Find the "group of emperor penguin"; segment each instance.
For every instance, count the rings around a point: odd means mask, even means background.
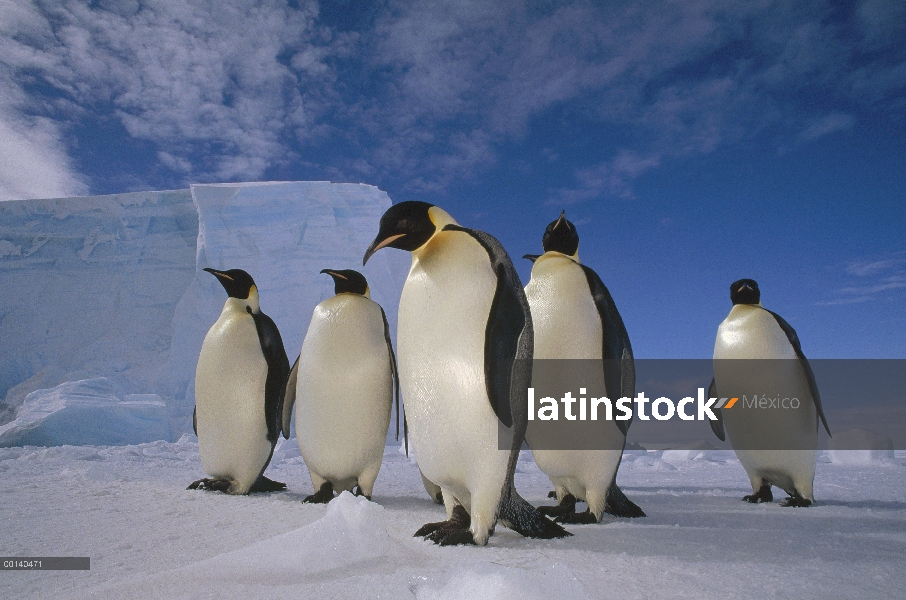
[[[532,385],[532,359],[597,359],[605,363],[603,382],[609,398],[635,396],[635,366],[629,337],[613,298],[597,273],[579,260],[579,233],[563,213],[547,226],[542,239],[543,255],[525,255],[533,264],[529,284],[523,289],[514,265],[498,240],[483,231],[462,227],[440,206],[409,200],[392,206],[380,218],[378,233],[364,254],[363,265],[379,250],[392,247],[412,253],[412,264],[400,297],[395,354],[384,309],[371,300],[367,281],[358,271],[323,269],[334,281],[336,294],[316,306],[296,362],[291,368],[277,326],[261,311],[257,286],[246,271],[205,269],[220,281],[228,296],[221,315],[204,338],[196,370],[194,426],[203,468],[209,476],[188,486],[237,494],[285,490],[286,485],[263,476],[281,432],[288,439],[295,407],[295,434],[315,492],[305,502],[325,503],[344,490],[370,499],[381,464],[393,399],[403,398],[406,434],[411,439],[425,488],[447,510],[445,521],[424,524],[415,534],[441,545],[486,544],[498,523],[528,537],[547,539],[570,536],[561,524],[600,523],[605,512],[620,517],[640,517],[646,514],[619,489],[616,479],[630,421],[611,421],[603,432],[605,450],[532,450],[537,465],[551,480],[557,505],[535,508],[515,491],[514,474],[527,427],[526,389]],[[748,502],[770,502],[772,484],[790,494],[784,505],[805,507],[812,503],[819,417],[827,429],[815,380],[792,326],[761,306],[757,283],[746,278],[731,285],[732,310],[718,330],[711,395],[766,389],[777,382],[754,381],[737,371],[717,368],[727,358],[795,358],[795,365],[778,375],[810,401],[792,424],[750,419],[748,411],[720,411],[712,427],[721,441],[728,434],[745,469],[754,488]],[[751,442],[769,428],[786,436],[806,439],[807,450],[753,450]],[[585,512],[575,512],[579,501],[587,503]]]
[[[281,432],[289,439],[294,409],[296,438],[315,490],[304,502],[328,503],[336,492],[349,491],[370,499],[382,460],[394,389],[398,392],[396,364],[384,309],[371,300],[366,278],[355,270],[321,270],[333,279],[335,295],[316,305],[300,353],[291,369],[277,326],[260,308],[257,289],[251,276],[243,270],[218,271],[207,267],[229,294],[221,315],[208,332],[201,347],[195,381],[196,408],[193,419],[203,468],[210,477],[193,482],[188,488],[224,491],[230,494],[284,490],[286,485],[263,476]]]

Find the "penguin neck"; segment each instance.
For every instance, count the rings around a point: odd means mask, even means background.
[[[252,288],[248,298],[243,299],[232,297],[227,298],[224,307],[224,312],[230,311],[260,313],[259,297],[256,289]]]
[[[459,225],[455,219],[444,210],[436,206],[431,206],[428,211],[429,218],[436,228],[435,234],[440,231],[446,226],[451,224],[455,225]]]
[[[455,219],[444,210],[436,206],[432,206],[428,211],[429,218],[435,227],[435,232],[428,241],[418,248],[412,251],[413,262],[417,261],[419,256],[432,244],[447,225],[459,225]]]
[[[366,288],[365,294],[361,294],[353,292],[342,292],[335,294],[335,298],[345,297],[348,296],[363,297],[370,300],[370,289]]]
[[[535,265],[547,259],[553,258],[557,257],[570,259],[578,264],[581,264],[578,254],[578,249],[574,255],[569,255],[556,251],[551,250],[547,251],[537,259],[536,258]]]
[[[764,308],[760,302],[752,304],[748,303],[743,303],[735,304],[731,310],[731,314],[735,309],[741,309],[736,312],[744,312],[750,309],[762,309]]]

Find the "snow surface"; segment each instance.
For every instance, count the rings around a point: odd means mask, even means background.
[[[362,256],[376,233],[381,214],[392,204],[387,194],[370,185],[321,182],[282,182],[274,183],[193,185],[191,189],[77,198],[0,202],[0,399],[0,427],[20,418],[0,442],[41,435],[42,443],[110,444],[143,442],[164,431],[170,441],[191,430],[195,364],[205,334],[220,313],[226,295],[214,277],[202,271],[203,267],[247,269],[259,286],[262,310],[276,321],[292,361],[298,352],[314,306],[333,293],[333,281],[319,270],[353,268],[365,273],[374,300],[385,307],[392,332],[396,332],[396,308],[410,259],[402,252],[379,253],[363,269]],[[105,427],[75,428],[54,442],[58,428],[40,423],[48,406],[24,405],[29,393],[54,389],[57,406],[84,401],[78,394],[70,398],[63,384],[105,378],[110,411],[96,410],[96,419],[109,418],[107,430],[122,425],[114,403],[133,395],[155,395],[165,404],[168,422],[136,421],[117,442],[99,434]]]
[[[560,598],[900,597],[906,586],[906,468],[906,453],[898,452],[892,463],[867,467],[834,464],[821,452],[816,477],[817,505],[804,509],[742,503],[739,498],[749,491],[746,475],[731,451],[697,451],[689,461],[674,453],[668,463],[660,451],[627,451],[618,476],[622,487],[649,515],[633,521],[608,517],[599,525],[569,526],[575,537],[550,541],[526,539],[500,526],[487,547],[439,547],[411,535],[422,524],[443,519],[445,512],[425,495],[416,465],[388,444],[372,502],[345,494],[326,506],[301,503],[313,490],[294,439],[281,441],[267,474],[288,484],[287,492],[236,497],[184,488],[202,474],[196,439],[189,434],[178,441],[111,447],[0,448],[0,556],[91,556],[90,572],[0,572],[0,598],[516,598],[522,600]],[[516,475],[517,488],[533,505],[548,503],[549,482],[524,451]]]

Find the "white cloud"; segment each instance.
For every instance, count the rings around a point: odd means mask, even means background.
[[[613,160],[588,168],[578,170],[575,174],[580,186],[557,190],[546,203],[550,205],[567,205],[606,195],[623,198],[632,198],[631,182],[637,177],[661,164],[662,156],[656,153],[645,155],[641,155],[629,150],[622,150]]]
[[[824,116],[812,122],[802,133],[800,137],[804,141],[808,142],[835,132],[852,128],[855,123],[855,119],[849,115],[835,112]]]
[[[848,274],[860,277],[869,277],[898,268],[906,263],[906,253],[905,252],[895,253],[886,257],[877,259],[869,259],[854,261],[846,265],[844,269]]]
[[[903,267],[906,263],[906,252],[895,252],[882,257],[858,260],[849,263],[842,268],[848,276],[857,278],[848,285],[836,290],[836,298],[818,304],[825,305],[841,305],[868,302],[890,297],[889,292],[893,292],[906,289],[906,271]]]
[[[4,26],[0,50],[7,51],[2,60],[8,67],[5,84],[29,100],[15,104],[20,114],[36,114],[55,118],[62,123],[77,123],[84,114],[114,115],[133,138],[153,142],[161,165],[199,180],[255,179],[270,166],[292,159],[286,138],[296,133],[300,138],[324,108],[332,74],[325,61],[331,55],[331,41],[315,25],[317,6],[314,0],[300,2],[297,10],[283,3],[236,0],[229,2],[152,0],[141,3],[107,3],[113,10],[77,2],[35,2],[18,7],[4,2],[0,15],[11,17]],[[24,92],[37,85],[42,92]]]
[[[70,165],[70,161],[60,140],[61,136],[58,126],[46,119],[34,119],[30,122],[9,117],[0,112],[0,200],[12,200],[34,198],[56,198],[87,194],[88,187]]]
[[[484,130],[490,137],[492,153],[502,142],[522,141],[534,123],[551,117],[619,128],[630,141],[601,141],[612,153],[608,161],[575,165],[576,188],[558,192],[576,200],[605,194],[626,195],[636,174],[619,168],[621,152],[665,160],[712,152],[723,145],[744,142],[770,129],[780,148],[856,126],[854,115],[822,107],[810,98],[817,86],[830,101],[874,107],[898,105],[906,84],[906,62],[890,34],[884,38],[885,59],[866,58],[864,40],[854,34],[853,22],[859,19],[876,28],[878,7],[866,2],[858,16],[832,17],[827,3],[769,2],[732,2],[713,0],[638,4],[579,2],[536,5],[517,1],[489,3],[426,0],[416,3],[395,3],[379,21],[372,40],[374,66],[389,72],[383,102],[369,104],[370,131],[392,132],[397,146],[430,158],[445,137],[424,139],[421,133],[459,127]],[[422,178],[430,162],[412,161],[407,166],[423,168]],[[397,169],[401,163],[396,161],[381,166]]]
[[[780,147],[810,140],[858,125],[864,111],[906,106],[906,45],[898,43],[904,28],[886,21],[899,13],[876,0],[866,0],[844,21],[827,9],[830,3],[706,0],[638,3],[427,0],[412,2],[392,0],[368,30],[338,34],[319,23],[317,0],[299,0],[297,9],[282,1],[224,0],[101,2],[0,0],[0,109],[21,139],[26,128],[38,127],[42,134],[28,138],[38,154],[76,181],[77,153],[70,126],[112,117],[133,138],[150,146],[158,164],[148,166],[191,181],[253,179],[297,163],[337,178],[363,176],[400,179],[409,191],[444,192],[452,182],[471,179],[493,166],[505,144],[538,143],[540,161],[570,154],[575,185],[554,193],[574,201],[607,195],[630,196],[634,179],[668,161],[708,153],[769,131]],[[576,160],[565,138],[585,125],[616,132],[619,139],[602,138],[595,156]],[[818,88],[824,97],[820,106],[809,96]],[[569,127],[561,137],[555,133],[560,120]]]

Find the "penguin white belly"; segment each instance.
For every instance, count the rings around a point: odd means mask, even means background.
[[[769,312],[757,306],[737,304],[719,327],[714,350],[714,373],[719,397],[738,397],[738,405],[721,413],[727,435],[756,492],[767,481],[793,495],[794,490],[808,500],[813,500],[813,484],[817,452],[817,414],[805,373],[787,336]],[[749,405],[754,397],[773,399],[778,397],[795,398],[799,400],[797,409],[760,409]],[[736,364],[730,359],[745,359],[746,363]],[[748,362],[772,359],[769,363]],[[759,449],[767,446],[780,449]]]
[[[324,301],[316,307],[303,344],[299,359],[295,411],[295,428],[300,451],[310,472],[316,492],[325,480],[330,481],[336,491],[351,490],[356,483],[369,498],[381,464],[389,421],[392,398],[391,366],[380,307],[369,299],[356,294],[340,294]]]
[[[533,266],[531,279],[525,290],[531,311],[535,334],[534,359],[602,359],[603,333],[600,316],[591,294],[584,271],[572,260],[564,256],[554,254],[541,256]],[[532,449],[537,466],[549,477],[556,488],[559,500],[567,492],[589,503],[590,510],[598,516],[603,512],[607,488],[613,480],[622,456],[622,450],[556,450]],[[602,447],[623,447],[624,436],[614,421],[602,425],[603,434]],[[605,389],[603,371],[598,381],[586,382],[595,389]],[[613,400],[620,398],[619,390],[607,390],[607,396]],[[576,382],[563,382],[568,386]]]
[[[534,264],[530,280],[525,291],[530,306],[535,334],[534,359],[602,359],[602,330],[600,317],[591,295],[587,280],[581,267],[569,258],[556,255],[548,256],[542,255]]]
[[[220,317],[205,337],[197,365],[195,386],[197,427],[201,460],[205,472],[213,478],[231,480],[230,493],[245,494],[261,473],[272,452],[272,443],[267,440],[267,428],[265,420],[265,385],[268,369],[260,344],[253,318],[247,313],[236,309],[234,299],[229,299]]]
[[[497,282],[486,250],[465,232],[441,232],[417,254],[413,252],[413,263],[402,293],[399,309],[398,352],[401,389],[413,444],[418,450],[418,461],[424,475],[461,503],[472,516],[472,529],[493,526],[506,472],[510,450],[498,450],[498,420],[489,401],[485,382],[484,353],[486,326]],[[448,514],[453,507],[447,503]]]

